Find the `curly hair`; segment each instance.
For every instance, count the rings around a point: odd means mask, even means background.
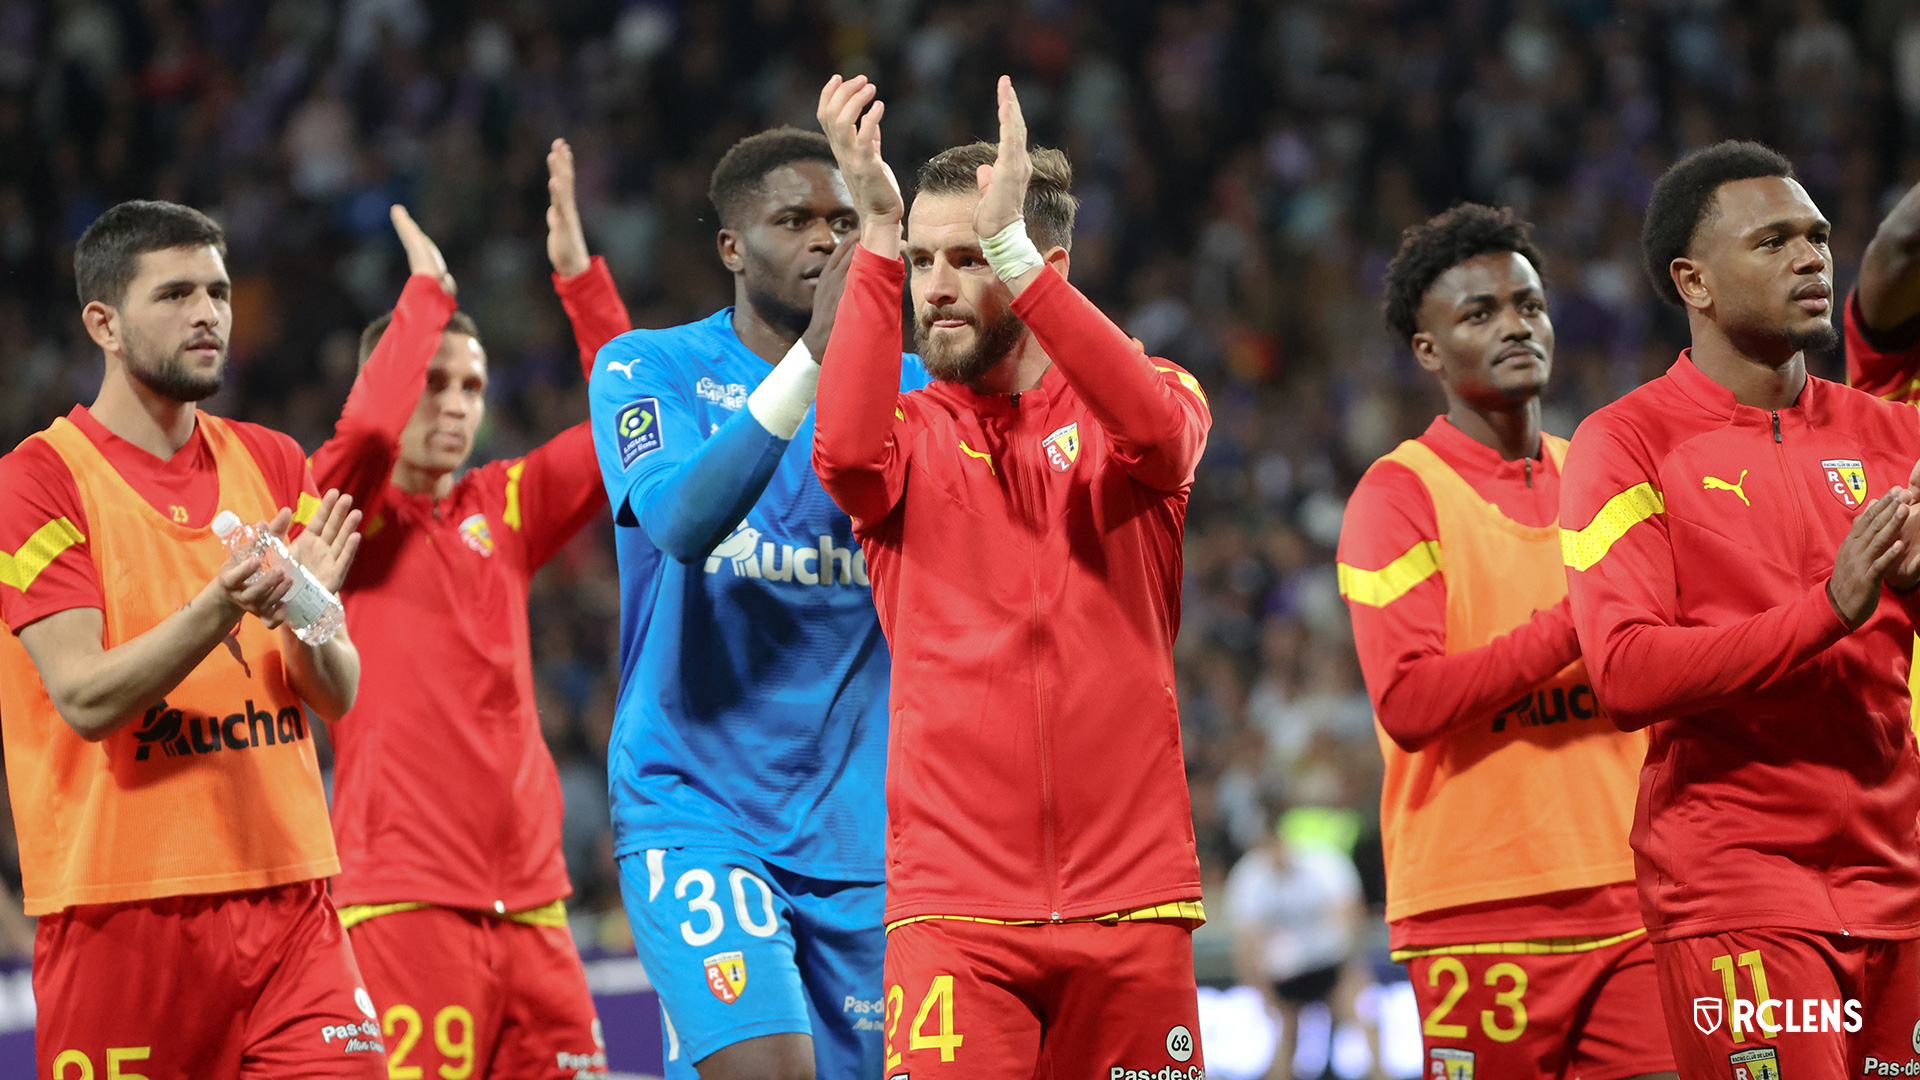
[[[1071,193],[1072,167],[1064,151],[1036,146],[1028,148],[1033,170],[1022,210],[1028,226],[1030,238],[1043,252],[1055,246],[1071,250],[1078,199]],[[994,163],[998,156],[998,145],[990,142],[978,141],[944,150],[922,165],[916,176],[917,194],[949,195],[977,193],[977,167]]]
[[[1494,253],[1520,253],[1539,273],[1543,265],[1541,254],[1532,242],[1530,224],[1516,217],[1510,208],[1497,208],[1465,202],[1403,232],[1400,245],[1386,272],[1384,313],[1386,325],[1402,340],[1410,339],[1418,330],[1417,312],[1433,283],[1450,268],[1480,255]]]
[[[1727,140],[1688,154],[1668,169],[1655,184],[1644,218],[1641,239],[1648,278],[1656,293],[1676,306],[1683,303],[1669,271],[1673,260],[1686,256],[1699,229],[1718,215],[1716,194],[1722,185],[1738,180],[1768,177],[1795,178],[1791,162],[1781,154],[1758,142]]]
[[[761,191],[768,174],[781,167],[799,162],[818,161],[837,168],[830,144],[822,133],[788,126],[764,131],[744,138],[734,144],[718,162],[711,176],[708,196],[723,228],[737,228],[747,200]]]

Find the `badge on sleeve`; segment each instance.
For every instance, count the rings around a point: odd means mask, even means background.
[[[635,400],[622,407],[615,416],[617,448],[623,469],[630,468],[639,458],[663,447],[660,413],[657,397],[643,397]]]

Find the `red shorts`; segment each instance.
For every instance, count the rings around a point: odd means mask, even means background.
[[[381,1018],[394,1077],[457,1077],[484,1080],[489,1077],[535,1080],[606,1072],[607,1061],[599,1023],[579,956],[567,928],[526,925],[501,918],[444,908],[431,907],[376,916],[352,927],[349,933]]]
[[[1920,1040],[1914,1020],[1920,1013],[1920,942],[1871,940],[1789,929],[1763,928],[1684,938],[1654,945],[1661,994],[1681,1076],[1763,1080],[1920,1075]],[[1757,1015],[1771,998],[1776,1004]]]
[[[1015,926],[935,918],[903,925],[888,934],[885,958],[885,1078],[1003,1080],[1196,1080],[1204,1076],[1190,930],[1171,922],[1079,923]]]
[[[1481,1077],[1559,1077],[1606,1080],[1674,1069],[1674,1059],[1659,1006],[1653,954],[1645,933],[1623,941],[1583,951],[1458,953],[1421,956],[1406,961],[1422,1020],[1427,1080]]]
[[[309,881],[259,891],[170,898],[123,904],[75,906],[38,919],[33,970],[38,1074],[56,1080],[101,1080],[135,1074],[155,1080],[218,1080],[296,1076],[374,1080],[386,1077],[386,1058],[375,1014],[344,931],[320,881]]]

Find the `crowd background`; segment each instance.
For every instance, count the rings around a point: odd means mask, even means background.
[[[100,210],[126,197],[168,198],[206,209],[227,227],[235,289],[229,386],[208,407],[285,430],[310,449],[327,436],[353,377],[358,328],[394,302],[406,268],[386,208],[403,201],[444,250],[491,357],[490,409],[478,459],[515,456],[587,416],[583,383],[543,254],[546,146],[557,135],[573,141],[588,241],[611,265],[638,327],[668,326],[703,316],[731,300],[704,191],[712,164],[736,138],[781,122],[810,127],[818,87],[830,72],[873,74],[887,99],[886,154],[903,178],[937,149],[993,133],[993,76],[1014,76],[1036,141],[1069,151],[1081,200],[1072,279],[1154,352],[1193,369],[1211,395],[1216,427],[1191,502],[1178,671],[1197,832],[1210,887],[1261,835],[1272,806],[1345,808],[1358,822],[1357,858],[1376,903],[1378,753],[1331,561],[1346,495],[1367,465],[1442,409],[1437,389],[1381,326],[1379,282],[1401,229],[1463,198],[1513,206],[1536,223],[1559,343],[1545,424],[1556,433],[1672,362],[1686,328],[1645,286],[1637,241],[1639,216],[1656,175],[1681,152],[1726,137],[1758,137],[1787,152],[1828,217],[1843,289],[1883,210],[1920,175],[1920,7],[1901,0],[751,0],[0,0],[0,445],[9,446],[94,393],[101,361],[78,321],[69,262],[73,241]],[[536,579],[532,615],[542,721],[563,777],[579,933],[618,948],[621,933],[604,795],[618,609],[609,526],[603,519]],[[1815,370],[1838,378],[1838,357],[1820,357]]]

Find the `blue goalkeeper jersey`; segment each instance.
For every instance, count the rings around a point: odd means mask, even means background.
[[[621,682],[608,762],[617,857],[651,848],[716,847],[744,850],[793,873],[836,880],[883,881],[889,654],[873,607],[864,560],[847,518],[823,491],[812,469],[813,417],[811,409],[749,513],[705,557],[684,563],[657,548],[635,518],[699,446],[745,409],[747,396],[773,368],[738,340],[730,307],[691,325],[625,333],[601,349],[590,383],[593,435],[615,520],[621,596]],[[911,355],[902,368],[902,391],[927,385],[926,372]]]

